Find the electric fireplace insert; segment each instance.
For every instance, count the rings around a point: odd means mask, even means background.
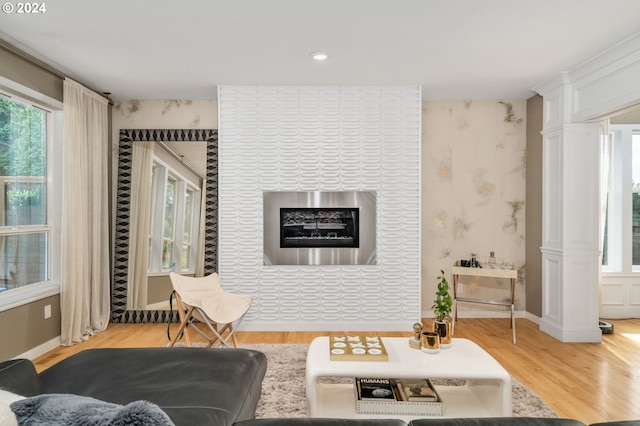
[[[316,247],[359,248],[359,208],[280,208],[280,248]]]
[[[263,196],[263,215],[264,248],[263,257],[264,265],[376,265],[376,191],[264,191]]]

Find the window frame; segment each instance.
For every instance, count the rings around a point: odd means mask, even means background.
[[[63,103],[27,87],[0,76],[0,95],[15,101],[29,105],[47,112],[46,176],[45,180],[47,188],[46,213],[46,225],[32,225],[13,227],[1,231],[3,235],[20,234],[39,232],[48,232],[47,245],[48,280],[5,291],[0,294],[0,312],[31,303],[60,293],[60,249],[61,233],[61,164],[62,160],[61,149],[54,149],[62,139],[62,131]]]
[[[602,273],[606,275],[640,275],[640,265],[633,265],[632,228],[633,213],[632,208],[632,194],[640,192],[638,188],[634,189],[632,183],[633,135],[640,135],[640,125],[628,125],[610,125],[607,133],[610,146],[609,182],[607,190],[607,264],[601,265]]]

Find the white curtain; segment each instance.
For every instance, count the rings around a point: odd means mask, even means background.
[[[601,143],[600,164],[601,168],[600,181],[600,238],[601,258],[600,264],[602,264],[602,257],[605,241],[605,232],[607,213],[611,176],[611,140],[608,128],[608,122],[603,122],[601,128]]]
[[[64,81],[62,167],[61,291],[61,343],[68,346],[86,339],[95,333],[106,329],[110,314],[110,292],[108,210],[108,103],[106,99],[70,79]]]
[[[611,137],[608,127],[608,121],[601,123],[601,130],[600,175],[600,227],[599,231],[600,245],[600,252],[598,268],[599,274],[599,288],[601,292],[603,281],[602,267],[605,245],[605,233],[607,217],[608,205],[611,177],[611,154],[612,150]]]
[[[206,179],[203,179],[202,184],[200,206],[200,217],[198,237],[197,255],[195,273],[195,277],[203,277],[204,275],[205,245],[205,224],[206,220],[205,216],[206,212],[206,193],[207,183]]]
[[[148,276],[149,229],[150,229],[151,180],[153,164],[153,155],[155,142],[134,142],[132,150],[131,203],[130,208],[130,236],[127,303],[127,310],[141,310],[147,308]]]

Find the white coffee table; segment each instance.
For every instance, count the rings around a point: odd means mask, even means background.
[[[309,348],[306,361],[306,393],[310,417],[371,418],[389,418],[389,415],[357,414],[355,408],[355,395],[353,384],[340,384],[318,383],[319,377],[419,378],[442,379],[465,379],[467,384],[460,386],[436,386],[444,405],[444,417],[495,417],[512,415],[512,401],[511,376],[493,357],[476,344],[468,339],[454,338],[451,348],[441,350],[439,354],[427,354],[410,347],[407,338],[381,337],[389,356],[389,362],[343,361],[331,361],[329,355],[329,336],[315,338]],[[394,416],[407,421],[425,416],[399,416]]]

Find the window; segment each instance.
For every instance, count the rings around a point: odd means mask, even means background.
[[[50,250],[52,227],[52,217],[49,207],[49,167],[48,150],[50,145],[52,120],[51,112],[16,98],[0,96],[0,293],[49,282],[51,274]]]
[[[603,250],[602,263],[604,272],[618,272],[623,273],[640,272],[640,126],[626,125],[610,126],[608,137],[603,140],[602,157],[603,162],[604,204],[604,215]]]
[[[171,271],[186,273],[195,273],[196,261],[196,244],[199,232],[198,226],[200,218],[200,198],[201,192],[198,186],[181,175],[178,170],[156,157],[154,161],[151,184],[151,216],[149,238],[149,273],[165,273]]]

